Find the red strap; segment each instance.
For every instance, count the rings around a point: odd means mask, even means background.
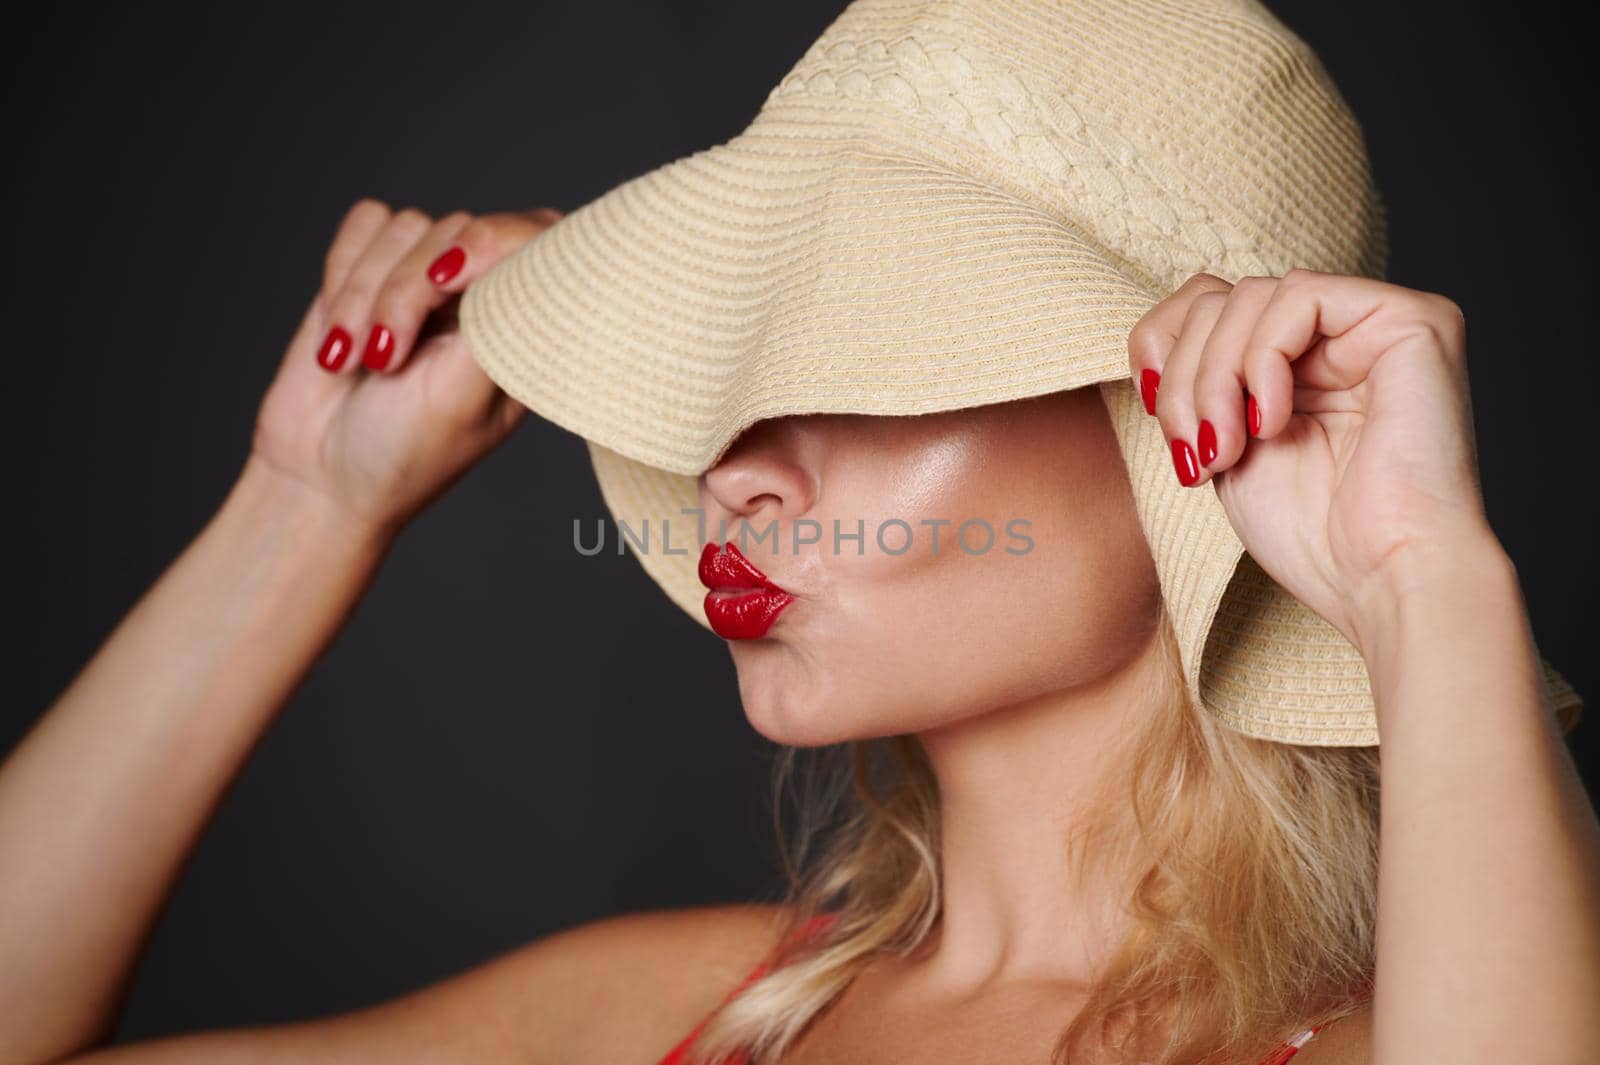
[[[687,1048],[710,1020],[709,1014],[677,1046],[676,1045],[658,1065],[681,1065]],[[827,926],[835,917],[836,913],[822,913],[812,918],[800,927],[789,942],[807,939],[815,932]],[[729,1001],[768,972],[770,960],[765,960],[750,972],[736,988],[725,996],[722,1005]],[[729,1060],[725,1065],[745,1065],[745,1060],[741,1057]]]

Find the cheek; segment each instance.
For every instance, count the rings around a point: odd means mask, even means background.
[[[1075,496],[1084,503],[1075,509],[1018,491],[1004,491],[963,515],[947,510],[938,517],[984,517],[994,528],[994,542],[979,554],[986,537],[974,526],[963,550],[947,526],[935,552],[929,529],[917,526],[912,550],[895,558],[876,551],[869,532],[866,556],[819,554],[813,561],[830,575],[828,601],[796,627],[786,658],[753,682],[751,694],[785,723],[819,743],[915,731],[1094,681],[1119,665],[1149,637],[1159,599],[1155,570],[1130,502],[1123,507],[1103,483]]]
[[[1000,438],[985,448],[957,435],[925,448],[877,458],[856,482],[847,471],[831,470],[828,497],[808,515],[822,527],[822,540],[789,560],[816,601],[791,613],[773,639],[733,648],[744,706],[754,728],[776,742],[807,746],[921,730],[1096,680],[1134,654],[1149,635],[1160,599],[1155,573],[1109,431],[1096,438],[1093,422],[1060,418],[1037,432],[1042,440]],[[863,540],[832,540],[835,519],[844,533],[863,532]],[[1060,431],[1061,422],[1086,426],[1076,438]],[[956,531],[969,518],[988,523],[970,526],[963,541]],[[880,475],[886,464],[896,471],[891,484]]]
[[[1079,529],[1035,520],[1030,551],[1008,554],[1003,541],[983,555],[943,551],[935,563],[917,563],[893,581],[853,583],[840,594],[830,617],[828,656],[853,683],[855,723],[877,734],[890,734],[944,723],[1092,681],[1112,669],[1141,644],[1154,617],[1154,573],[1140,539],[1129,549]]]

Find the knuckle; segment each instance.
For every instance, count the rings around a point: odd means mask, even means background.
[[[475,216],[467,210],[458,209],[448,213],[439,220],[438,225],[442,227],[460,228],[469,225]]]
[[[389,206],[381,200],[371,196],[363,196],[355,201],[347,211],[345,217],[346,222],[357,222],[369,218],[380,220],[384,220],[388,218],[391,212]]]
[[[1208,272],[1200,272],[1191,276],[1184,284],[1182,290],[1198,289],[1209,290],[1220,288],[1226,289],[1231,287],[1224,279]]]
[[[1147,318],[1135,325],[1128,335],[1128,349],[1131,363],[1136,367],[1143,366],[1153,367],[1161,361],[1172,341],[1169,335],[1162,330],[1152,321]]]
[[[1278,280],[1270,277],[1254,275],[1243,277],[1234,285],[1234,293],[1240,293],[1253,294],[1270,290],[1276,287]]]
[[[406,207],[395,213],[390,222],[391,226],[402,233],[419,236],[427,231],[433,224],[431,217],[416,207]]]
[[[1208,318],[1214,318],[1220,315],[1229,298],[1227,293],[1213,290],[1201,293],[1191,303],[1188,318],[1192,320]]]
[[[333,301],[332,308],[335,314],[345,318],[350,318],[365,313],[366,308],[371,306],[374,294],[374,289],[371,283],[357,277],[353,276],[346,280]]]
[[[1223,393],[1223,382],[1227,382],[1227,390],[1231,392],[1236,376],[1235,369],[1224,362],[1214,359],[1201,358],[1195,369],[1194,390],[1197,397],[1211,396]]]
[[[421,275],[414,275],[410,272],[398,272],[389,277],[374,292],[372,302],[374,316],[393,327],[403,325],[421,317],[425,308],[424,294],[430,285]]]
[[[1304,267],[1294,267],[1289,270],[1282,279],[1284,283],[1299,285],[1309,282],[1320,276],[1318,272]]]
[[[515,216],[476,216],[459,234],[456,242],[475,254],[482,263],[493,263],[515,248],[526,242],[533,234],[527,230],[524,222]]]
[[[1458,303],[1450,298],[1441,294],[1428,293],[1428,299],[1432,312],[1441,324],[1451,331],[1465,332],[1465,312]]]
[[[1449,359],[1462,353],[1465,345],[1465,315],[1458,304],[1442,294],[1414,291],[1409,292],[1405,313],[1434,347]]]
[[[476,216],[468,223],[457,236],[456,243],[475,250],[482,250],[494,247],[492,236],[494,223],[488,217]]]
[[[1464,345],[1461,341],[1462,336],[1454,327],[1442,322],[1428,321],[1424,326],[1431,347],[1448,363],[1459,361],[1464,354]]]
[[[374,321],[381,322],[393,329],[400,324],[407,301],[398,297],[391,283],[386,283],[373,294],[370,305],[370,316]]]

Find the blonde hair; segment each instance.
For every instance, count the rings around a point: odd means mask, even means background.
[[[1243,736],[1193,705],[1180,679],[1176,640],[1164,608],[1158,626],[1167,665],[1151,716],[1125,743],[1127,794],[1104,797],[1132,813],[1131,878],[1124,887],[1132,926],[1057,1041],[1053,1062],[1118,1061],[1158,1028],[1166,1035],[1151,1064],[1255,1062],[1308,1027],[1355,1011],[1370,997],[1373,968],[1378,826],[1378,748],[1299,747]],[[877,955],[911,952],[935,929],[941,910],[938,784],[918,739],[905,735],[820,749],[815,763],[804,763],[794,747],[781,750],[774,776],[774,815],[788,875],[782,945],[769,957],[770,970],[727,1001],[702,1027],[683,1060],[698,1064],[742,1057],[751,1065],[774,1064]],[[781,818],[790,784],[800,813],[792,844],[787,843]],[[837,916],[809,937],[799,936],[820,913]],[[1096,833],[1088,827],[1072,844],[1087,846]]]

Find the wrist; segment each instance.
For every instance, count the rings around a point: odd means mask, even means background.
[[[220,524],[236,524],[257,534],[268,532],[287,549],[312,551],[331,558],[380,558],[386,551],[399,529],[365,519],[321,491],[251,453],[217,515]]]
[[[1514,562],[1488,527],[1459,535],[1415,540],[1389,555],[1382,567],[1370,574],[1353,596],[1353,618],[1357,646],[1370,668],[1385,648],[1395,646],[1402,631],[1411,624],[1435,625],[1446,619],[1470,619],[1483,609],[1500,609],[1520,596]]]

